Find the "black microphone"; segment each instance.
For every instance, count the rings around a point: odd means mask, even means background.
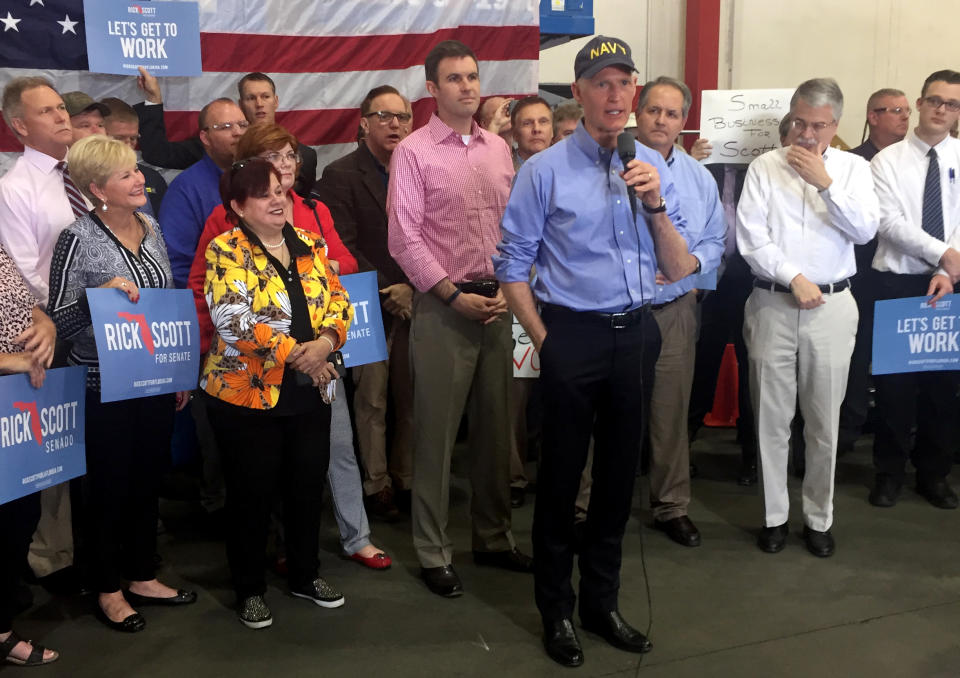
[[[635,159],[636,154],[635,139],[631,133],[624,131],[617,136],[617,151],[625,170],[629,162]],[[627,186],[628,195],[634,220],[636,220],[637,212],[636,193],[633,186]]]

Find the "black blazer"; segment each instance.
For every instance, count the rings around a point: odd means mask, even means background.
[[[344,244],[357,260],[360,271],[376,271],[380,289],[399,283],[410,284],[409,279],[389,253],[387,241],[388,220],[386,207],[387,189],[374,158],[364,143],[358,149],[326,166],[314,189],[314,196],[328,206],[334,221],[334,226]],[[391,315],[384,312],[385,329],[389,330]]]
[[[165,128],[162,104],[150,105],[142,102],[134,105],[140,121],[140,148],[145,161],[155,166],[171,169],[185,169],[200,160],[204,154],[204,148],[198,136],[174,142],[168,140]],[[294,189],[301,196],[309,195],[316,181],[317,161],[316,151],[310,146],[299,144],[298,151],[302,160],[300,169]]]
[[[161,174],[154,169],[142,163],[138,163],[138,168],[144,176],[145,180],[145,187],[153,212],[155,216],[159,214],[161,204],[168,187],[167,183]]]

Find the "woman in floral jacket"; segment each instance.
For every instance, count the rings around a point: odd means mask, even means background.
[[[267,628],[273,620],[265,601],[264,559],[270,513],[276,493],[282,497],[290,592],[324,607],[339,607],[345,598],[317,575],[321,497],[329,456],[330,409],[319,393],[338,375],[327,356],[344,344],[353,311],[345,291],[329,265],[321,237],[287,224],[284,215],[284,195],[277,170],[266,160],[254,159],[236,163],[221,179],[221,195],[229,219],[238,226],[212,240],[206,249],[207,271],[205,293],[216,335],[203,368],[201,387],[209,397],[209,416],[222,458],[227,492],[227,550],[242,623],[251,628]]]

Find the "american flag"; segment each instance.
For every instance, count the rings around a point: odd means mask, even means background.
[[[368,89],[390,83],[413,101],[416,125],[422,123],[435,107],[424,85],[423,60],[433,45],[444,39],[459,39],[472,47],[479,59],[483,93],[518,96],[538,91],[539,7],[537,0],[199,0],[203,74],[198,77],[161,77],[168,132],[173,140],[195,135],[199,108],[221,96],[237,99],[236,81],[246,72],[263,71],[275,80],[281,104],[276,118],[304,143],[317,147],[320,167],[355,148],[359,104]],[[132,77],[88,73],[82,0],[0,0],[0,89],[13,77],[39,74],[48,76],[62,92],[81,90],[98,99],[114,95],[132,104],[144,100]],[[0,175],[6,170],[21,147],[5,125],[0,125]]]

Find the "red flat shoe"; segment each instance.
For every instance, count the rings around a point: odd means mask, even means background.
[[[349,556],[349,558],[369,568],[377,570],[384,570],[390,568],[392,564],[391,558],[385,553],[378,553],[370,557],[363,557],[358,552]]]

